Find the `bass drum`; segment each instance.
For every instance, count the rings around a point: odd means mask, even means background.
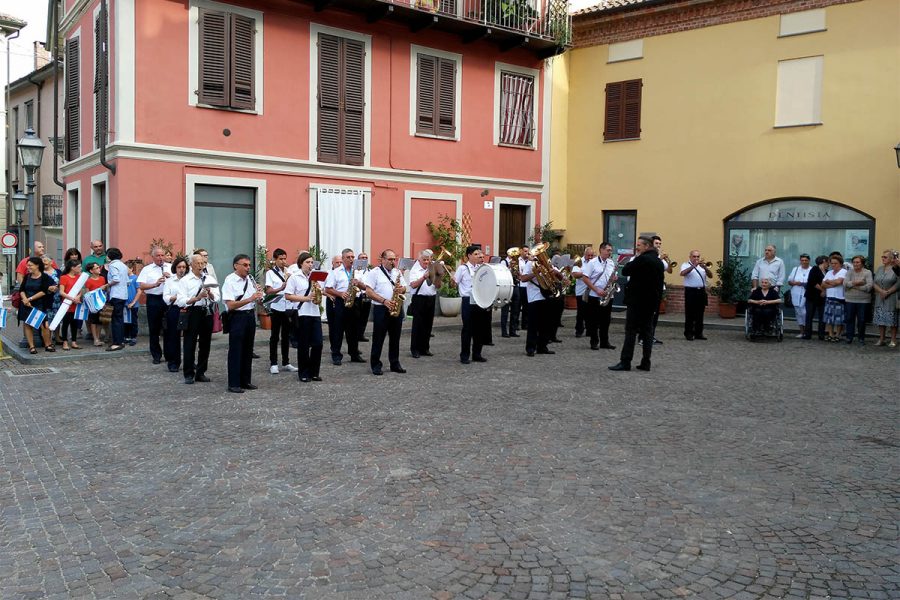
[[[481,309],[499,308],[509,303],[515,290],[512,276],[510,271],[506,266],[498,264],[485,264],[476,270],[474,277],[472,292],[472,299]]]

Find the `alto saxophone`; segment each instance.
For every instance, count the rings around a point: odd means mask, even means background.
[[[349,297],[344,301],[345,308],[351,308],[354,306],[357,294],[359,293],[359,288],[354,284],[352,278],[349,284],[347,292]]]
[[[391,301],[395,307],[389,310],[389,315],[392,317],[398,317],[402,309],[403,304],[405,300],[405,295],[402,290],[404,289],[400,284],[401,278],[399,273],[396,282],[395,281]]]
[[[607,283],[604,289],[607,295],[599,297],[599,306],[606,306],[610,304],[614,298],[614,296],[621,290],[617,279],[613,279],[616,275],[616,270],[615,267],[610,275],[609,275]]]
[[[312,289],[313,303],[317,305],[321,305],[322,295],[322,289],[318,283],[314,281],[312,283]]]

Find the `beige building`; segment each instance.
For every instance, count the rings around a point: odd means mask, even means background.
[[[574,49],[554,62],[551,217],[571,244],[610,240],[618,252],[628,252],[640,232],[659,232],[670,257],[682,262],[695,247],[711,262],[731,253],[751,265],[772,242],[790,269],[803,251],[814,256],[834,250],[874,258],[886,247],[900,248],[900,174],[894,147],[900,139],[900,4],[894,0],[715,1],[677,0],[663,1],[609,0],[574,15]],[[677,274],[668,276],[670,283],[680,284]]]

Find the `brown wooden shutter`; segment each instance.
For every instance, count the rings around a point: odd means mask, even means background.
[[[73,38],[66,41],[65,76],[66,85],[65,98],[65,131],[66,139],[65,156],[66,160],[73,160],[79,156],[80,144],[80,67],[79,38]]]
[[[608,83],[606,87],[605,125],[604,140],[608,141],[613,140],[635,139],[640,137],[640,124],[642,80],[638,79],[628,81]]]
[[[624,87],[623,118],[623,137],[626,139],[639,138],[641,131],[640,123],[641,119],[641,110],[642,80],[638,79],[625,82]]]
[[[441,58],[438,62],[439,70],[437,79],[438,87],[438,122],[436,134],[442,136],[455,137],[455,122],[456,94],[455,83],[457,66],[455,61]]]
[[[331,35],[319,34],[318,47],[318,91],[317,114],[318,128],[317,151],[318,161],[336,163],[340,161],[341,136],[340,120],[341,92],[340,64],[341,39]]]
[[[624,85],[620,82],[606,84],[605,124],[604,135],[604,140],[614,140],[621,139],[622,135],[621,121],[622,119],[622,99],[624,95]]]
[[[230,75],[228,68],[228,40],[230,31],[228,14],[220,11],[201,10],[199,24],[199,80],[198,101],[206,105],[225,107],[229,106]]]
[[[255,74],[254,69],[255,63],[254,50],[255,28],[255,20],[239,14],[231,14],[230,51],[230,85],[231,97],[230,106],[234,108],[251,110],[255,109]]]
[[[417,78],[416,127],[417,133],[428,134],[435,134],[435,121],[434,116],[435,110],[437,58],[422,54],[418,54],[417,65]]]
[[[102,96],[105,90],[101,90],[101,83],[103,80],[102,70],[108,68],[103,50],[103,44],[107,39],[105,28],[106,23],[98,16],[95,22],[95,77],[93,90],[95,95],[95,110],[94,117],[95,129],[94,140],[95,148],[98,148],[100,144],[100,135],[101,129],[108,132],[108,106],[104,106],[102,100]],[[105,88],[108,94],[108,76]]]
[[[343,91],[343,121],[342,125],[343,149],[343,163],[350,165],[364,165],[364,147],[365,125],[364,121],[365,99],[365,44],[359,40],[343,39],[344,49],[343,58],[344,68]]]

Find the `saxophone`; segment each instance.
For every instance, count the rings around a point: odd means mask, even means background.
[[[390,317],[398,317],[402,309],[406,297],[403,291],[405,289],[400,285],[401,277],[398,273],[397,279],[394,283],[393,293],[391,299],[394,306],[389,312]]]
[[[318,282],[312,281],[312,289],[313,303],[317,305],[321,305],[322,295],[322,289]]]
[[[357,294],[359,293],[359,288],[353,282],[352,278],[349,284],[347,292],[349,297],[344,301],[345,308],[351,308],[354,306]]]
[[[608,278],[608,281],[604,289],[607,295],[599,297],[599,306],[606,306],[610,304],[615,296],[621,289],[617,280],[612,278],[616,275],[616,270],[614,267],[613,271]],[[587,292],[589,292],[589,288]]]

